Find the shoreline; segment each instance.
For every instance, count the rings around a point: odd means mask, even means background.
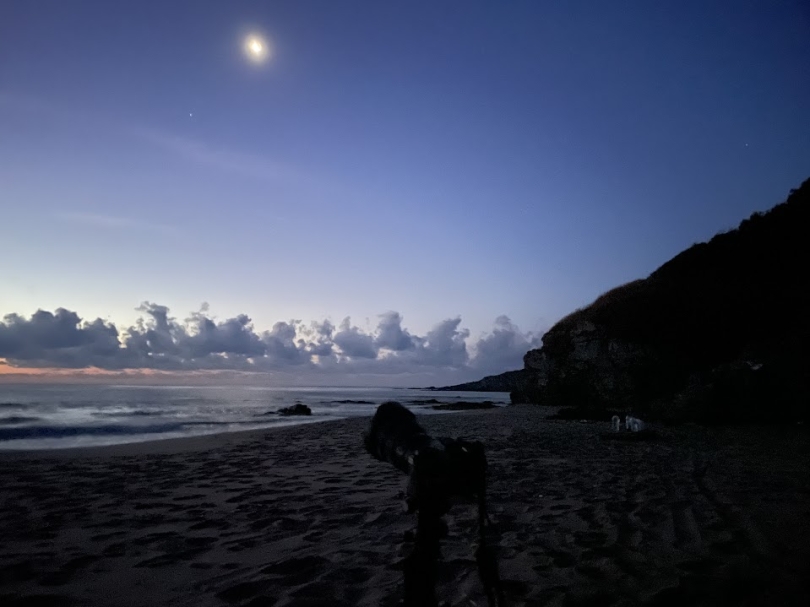
[[[133,456],[142,454],[169,453],[176,451],[194,451],[220,447],[256,435],[279,432],[300,428],[304,426],[317,425],[325,423],[337,423],[352,418],[348,417],[335,417],[277,426],[231,431],[219,431],[210,433],[178,437],[155,438],[146,440],[104,445],[82,446],[48,447],[33,449],[22,449],[0,448],[0,461],[15,456],[62,456],[73,455],[84,457],[111,455]],[[366,418],[356,416],[360,419]]]
[[[389,389],[368,389],[363,393],[330,388],[311,394],[309,399],[302,401],[303,393],[291,392],[288,398],[274,389],[265,389],[257,396],[249,390],[237,391],[224,400],[199,392],[183,392],[177,395],[160,392],[155,395],[121,393],[119,387],[111,391],[86,393],[82,390],[66,393],[47,391],[40,393],[34,391],[0,394],[0,438],[0,453],[91,449],[121,445],[191,438],[249,431],[263,431],[282,427],[313,424],[356,416],[368,417],[373,415],[379,403],[391,400],[402,400]],[[422,400],[406,399],[405,405],[420,414],[440,414],[446,412],[420,406],[434,403],[445,408],[455,408],[460,402],[466,407],[483,406],[486,402],[480,394],[455,394],[441,402],[423,393]],[[312,415],[283,415],[278,412],[287,406],[286,401],[308,402]],[[490,406],[507,406],[501,402]]]
[[[84,445],[34,448],[14,448],[0,447],[0,461],[12,454],[45,454],[53,452],[61,453],[66,452],[77,455],[88,456],[102,456],[106,450],[112,450],[121,455],[135,455],[142,453],[171,452],[175,446],[178,450],[195,450],[207,448],[204,443],[211,441],[213,446],[223,442],[222,436],[239,435],[262,434],[327,423],[332,424],[351,419],[371,419],[376,408],[367,415],[348,415],[343,417],[331,416],[301,416],[301,420],[286,418],[280,418],[290,422],[282,425],[241,430],[221,431],[177,437],[155,438],[103,445]],[[478,409],[448,409],[446,410],[433,410],[425,415],[420,415],[419,411],[415,412],[420,418],[453,414],[470,414]],[[505,409],[514,405],[501,405],[494,407]],[[151,443],[161,444],[165,449],[160,449]],[[172,445],[176,441],[178,445]]]

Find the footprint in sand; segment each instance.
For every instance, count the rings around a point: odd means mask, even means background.
[[[255,596],[259,594],[265,585],[264,583],[257,581],[239,583],[220,592],[216,596],[224,601],[231,603],[239,603]],[[273,600],[265,604],[270,605],[275,604]]]
[[[58,586],[66,584],[71,581],[75,574],[79,571],[86,568],[91,564],[99,560],[97,556],[86,555],[73,559],[65,564],[57,571],[42,578],[41,584],[45,586]]]
[[[260,573],[267,574],[284,576],[286,585],[300,585],[318,577],[331,564],[328,560],[322,557],[316,556],[307,556],[299,558],[292,558],[274,563],[262,569]]]

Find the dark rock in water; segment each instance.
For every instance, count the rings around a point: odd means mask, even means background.
[[[435,410],[446,410],[453,411],[470,410],[489,409],[497,407],[492,401],[474,402],[459,401],[459,402],[438,404],[430,407]]]
[[[346,399],[345,400],[329,401],[327,402],[332,402],[338,404],[366,404],[371,405],[375,404],[373,401],[359,400]]]
[[[442,404],[442,402],[434,398],[430,398],[432,399],[420,400],[416,400],[412,401],[412,404],[417,405],[425,405]]]
[[[278,414],[287,416],[294,415],[300,415],[307,416],[312,414],[311,409],[307,405],[300,403],[296,403],[295,405],[289,406],[278,410]]]

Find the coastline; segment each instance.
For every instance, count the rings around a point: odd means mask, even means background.
[[[5,605],[208,605],[394,605],[400,596],[404,533],[415,526],[414,516],[403,513],[404,475],[365,454],[361,441],[369,418],[352,418],[312,424],[111,446],[0,454],[0,485],[4,487],[0,523],[0,600]],[[807,430],[795,427],[706,429],[695,426],[662,429],[658,441],[628,443],[601,440],[605,424],[545,420],[550,409],[525,405],[499,409],[424,416],[418,420],[433,435],[483,440],[489,462],[488,503],[495,526],[492,536],[509,605],[609,604],[613,605],[738,604],[802,604],[809,595],[810,520]],[[438,596],[454,605],[486,604],[474,562],[476,508],[460,503],[446,517],[451,533],[442,543]]]
[[[402,399],[403,391],[389,388],[323,388],[287,389],[243,386],[229,387],[227,394],[221,391],[226,387],[212,386],[188,388],[176,386],[106,387],[85,386],[56,388],[38,386],[6,391],[0,390],[0,451],[32,451],[42,449],[82,448],[265,429],[359,416],[366,417],[373,415],[377,404],[391,400],[405,400],[403,404],[423,414],[421,405],[466,403],[471,406],[483,406],[486,400],[507,400],[509,396],[474,393],[452,393],[438,401],[431,392],[416,391]],[[297,404],[308,406],[311,415],[282,415],[279,411]],[[424,413],[441,413],[430,406]]]
[[[305,426],[338,423],[351,418],[336,418],[311,419],[301,423],[254,429],[215,432],[190,436],[159,438],[105,445],[85,446],[70,446],[54,448],[22,449],[0,449],[0,464],[5,459],[13,459],[17,457],[53,457],[58,459],[64,457],[91,457],[122,456],[129,457],[152,454],[168,454],[178,452],[198,451],[219,448],[236,443],[274,433],[297,429]]]
[[[367,425],[373,414],[366,416],[329,417],[316,418],[304,416],[301,421],[284,425],[242,430],[222,431],[188,436],[159,438],[104,445],[83,446],[47,447],[32,449],[0,449],[0,465],[4,459],[12,459],[16,456],[23,457],[79,457],[134,456],[153,454],[166,454],[219,448],[253,438],[259,438],[279,432],[290,431],[306,426],[319,426],[323,424],[330,426],[348,420],[364,420]],[[431,411],[428,416],[437,416],[470,413],[474,410],[457,410]]]

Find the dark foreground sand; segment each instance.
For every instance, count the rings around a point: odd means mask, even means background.
[[[136,605],[140,606],[277,605],[395,605],[401,589],[402,534],[415,525],[398,498],[406,477],[363,453],[361,435],[369,420],[356,419],[275,430],[80,451],[0,454],[0,605]],[[486,442],[490,466],[489,498],[505,590],[511,605],[810,605],[810,438],[806,426],[712,430],[696,427],[662,429],[660,441],[638,442],[602,441],[603,424],[543,420],[548,410],[528,406],[422,418],[431,434],[478,438]],[[473,558],[475,509],[459,504],[449,515],[450,535],[443,543],[439,597],[455,605],[485,605]]]

